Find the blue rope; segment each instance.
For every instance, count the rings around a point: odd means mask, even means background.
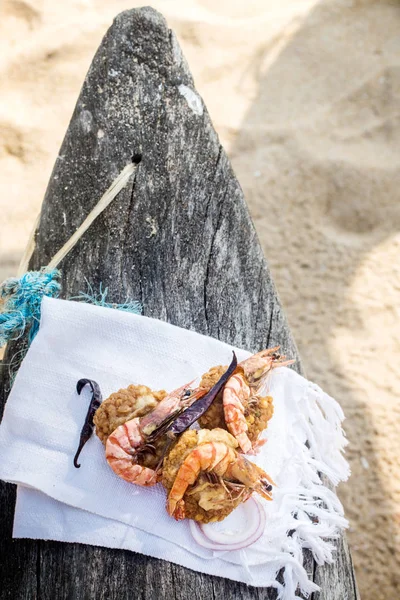
[[[49,270],[43,269],[39,271],[28,272],[20,278],[9,278],[0,285],[0,301],[3,300],[4,304],[0,313],[0,348],[4,346],[7,342],[22,337],[28,330],[28,347],[34,338],[39,328],[41,309],[41,303],[44,296],[53,297],[58,297],[61,289],[59,281],[61,274],[57,269]],[[69,298],[71,300],[79,300],[99,306],[111,308],[135,314],[141,314],[142,308],[139,302],[128,300],[121,304],[107,302],[108,288],[102,289],[102,283],[97,294],[88,282],[88,292],[81,292],[77,297]]]
[[[0,285],[0,348],[10,341],[20,338],[28,332],[27,345],[11,358],[9,365],[10,383],[10,389],[13,384],[18,366],[39,329],[41,310],[41,303],[44,296],[53,297],[58,297],[61,289],[60,279],[61,273],[56,269],[51,270],[44,268],[40,271],[27,272],[21,278],[9,278]],[[107,303],[108,288],[103,289],[100,283],[99,293],[95,293],[87,281],[88,293],[82,292],[76,297],[68,300],[78,300],[96,305],[115,309],[136,314],[142,314],[142,307],[139,302],[127,300],[123,304]]]
[[[0,285],[0,300],[4,302],[0,315],[0,349],[9,341],[21,338],[28,329],[28,343],[30,344],[39,329],[41,303],[44,296],[53,297],[58,297],[61,287],[59,282],[60,272],[56,269],[49,270],[43,269],[39,271],[28,272],[19,278],[9,278]]]

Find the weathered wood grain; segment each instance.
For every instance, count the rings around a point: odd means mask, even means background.
[[[46,263],[72,234],[124,166],[133,159],[139,164],[133,179],[62,263],[64,298],[85,289],[85,278],[94,286],[109,286],[111,301],[122,302],[128,297],[141,300],[146,314],[252,350],[279,344],[289,355],[299,358],[239,185],[204,106],[202,114],[191,108],[179,88],[182,84],[194,90],[192,77],[174,36],[162,16],[149,8],[125,12],[117,17],[98,50],[85,81],[46,192],[31,268],[37,269]],[[169,563],[129,552],[54,542],[10,541],[14,494],[12,486],[2,485],[0,491],[1,534],[0,539],[1,599],[132,599],[176,598],[196,600],[220,597],[265,600],[277,597],[272,590],[250,588],[222,578],[206,576]],[[320,570],[307,554],[307,571],[324,584],[320,599],[356,598],[351,562],[345,542],[340,544],[338,564]],[[2,385],[4,402],[7,383],[7,371]],[[299,359],[295,368],[301,371]]]

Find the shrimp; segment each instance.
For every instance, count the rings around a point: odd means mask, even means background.
[[[225,421],[229,432],[237,439],[241,449],[244,453],[255,452],[264,442],[257,439],[272,415],[272,398],[268,396],[261,396],[267,376],[271,370],[279,366],[285,366],[294,362],[293,360],[286,360],[285,356],[278,353],[279,346],[264,350],[239,363],[238,368],[228,381],[223,392],[223,405]]]
[[[162,400],[152,412],[145,415],[141,418],[136,418],[126,422],[117,428],[108,438],[106,445],[106,457],[109,464],[117,474],[127,481],[145,486],[154,485],[159,480],[161,473],[161,467],[166,452],[182,433],[186,431],[209,407],[237,367],[237,360],[234,352],[233,357],[228,368],[210,390],[203,387],[191,388],[193,381],[169,394]]]
[[[190,388],[192,382],[173,391],[160,401],[154,410],[141,417],[136,417],[118,426],[108,437],[106,444],[106,460],[116,474],[128,482],[143,486],[150,486],[156,484],[159,479],[160,473],[157,467],[160,462],[160,452],[164,446],[161,438],[153,440],[151,444],[146,442],[152,432],[167,419],[171,419],[180,414],[182,410],[189,406],[197,399],[205,395],[207,391],[203,388]]]
[[[165,390],[155,391],[144,385],[137,385],[131,384],[126,388],[113,392],[108,398],[104,400],[96,411],[94,418],[94,423],[96,427],[96,434],[105,446],[108,436],[119,426],[136,417],[142,417],[153,410],[168,394]]]
[[[179,468],[172,486],[169,492],[167,503],[167,510],[170,516],[174,516],[177,521],[186,518],[184,495],[188,492],[189,486],[193,486],[204,473],[215,477],[225,489],[238,487],[241,491],[239,501],[245,501],[255,491],[268,500],[272,500],[272,479],[259,467],[237,452],[233,446],[237,444],[232,437],[234,444],[228,440],[224,441],[220,433],[220,441],[205,441],[200,443],[187,454]],[[228,433],[221,430],[212,430],[222,432],[229,437]],[[227,513],[235,507],[237,501]],[[217,502],[221,502],[219,497]]]

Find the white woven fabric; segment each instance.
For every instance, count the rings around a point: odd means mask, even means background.
[[[275,369],[270,378],[270,393],[274,399],[275,412],[265,435],[269,441],[254,460],[270,474],[277,484],[273,502],[261,501],[267,515],[267,526],[262,537],[247,549],[221,553],[202,548],[192,538],[187,520],[178,523],[166,514],[165,493],[161,484],[147,490],[127,483],[117,477],[107,465],[101,441],[94,435],[81,454],[81,469],[74,469],[73,459],[88,406],[89,393],[76,394],[76,382],[83,377],[98,380],[104,396],[131,383],[142,383],[154,388],[171,390],[199,376],[213,365],[230,363],[233,348],[217,340],[152,319],[81,303],[44,298],[40,329],[22,364],[9,397],[0,429],[0,478],[19,485],[14,525],[14,537],[57,540],[128,549],[171,561],[202,572],[222,576],[257,586],[275,586],[283,600],[296,598],[296,588],[307,594],[319,588],[308,579],[302,565],[304,548],[310,548],[319,564],[332,560],[332,540],[347,523],[337,496],[321,483],[319,473],[325,473],[335,485],[349,476],[348,466],[341,453],[346,443],[341,427],[343,415],[339,405],[318,387],[287,368]],[[284,586],[275,580],[280,568],[284,569]],[[236,349],[239,361],[249,355],[246,351]]]

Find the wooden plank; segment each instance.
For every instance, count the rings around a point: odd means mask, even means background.
[[[337,543],[337,549],[336,558],[334,563],[325,565],[322,567],[316,566],[314,573],[314,580],[321,588],[321,592],[314,595],[316,600],[349,600],[353,599],[360,600],[358,589],[351,556],[347,541],[346,536],[341,536]]]
[[[11,540],[16,490],[15,486],[0,481],[0,598],[6,600],[13,600],[17,598],[21,600],[35,600],[37,596],[37,577],[38,543],[32,540]],[[9,376],[9,370],[6,361],[0,361],[0,416],[5,402]]]
[[[175,38],[161,15],[149,8],[128,11],[119,15],[106,35],[88,72],[46,193],[31,268],[38,269],[48,261],[77,228],[112,181],[132,157],[139,164],[133,180],[89,230],[62,264],[64,298],[85,289],[85,281],[109,287],[111,301],[122,302],[128,297],[141,301],[146,315],[161,319],[254,351],[267,346],[280,344],[288,354],[299,359],[295,368],[301,372],[299,356],[284,315],[240,188],[201,99],[193,95],[194,82]],[[129,552],[71,544],[10,540],[13,499],[11,486],[1,486],[4,534],[0,543],[0,556],[5,584],[0,591],[0,598],[115,599],[141,598],[198,598],[229,597],[265,600],[277,597],[274,591],[252,588],[221,578],[202,575],[173,564]],[[347,574],[340,589],[337,583],[335,565],[320,573],[309,554],[305,555],[308,572],[319,577],[327,588],[335,581],[337,595],[328,598],[356,598],[348,555],[339,547],[340,559]]]

